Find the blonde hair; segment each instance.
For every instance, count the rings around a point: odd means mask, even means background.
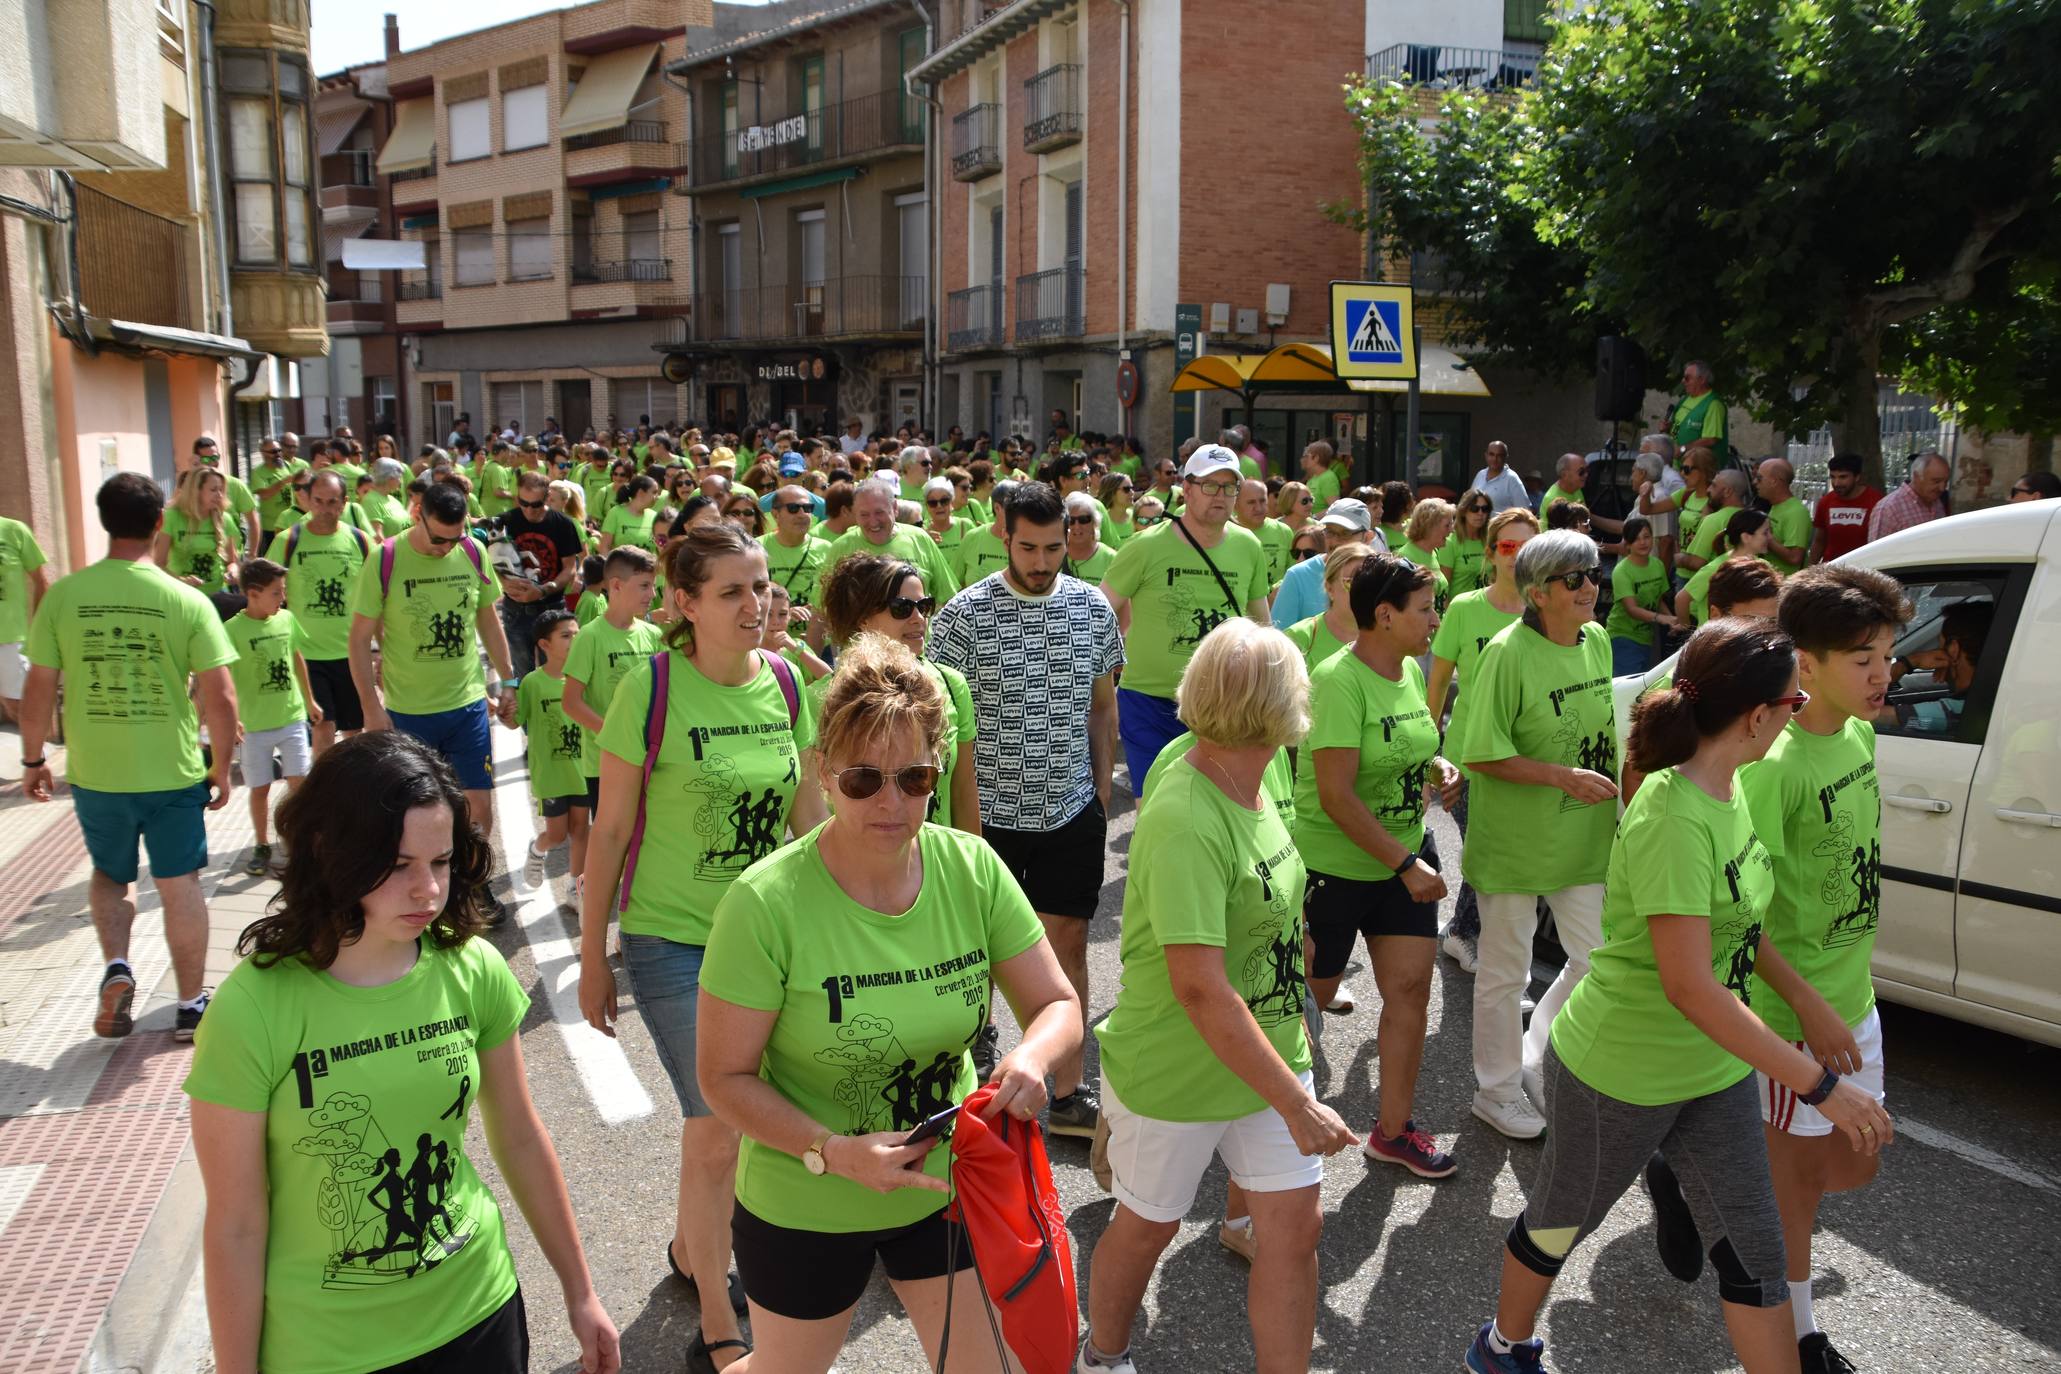
[[[1430,529],[1441,519],[1457,522],[1458,509],[1451,503],[1439,498],[1421,498],[1412,510],[1405,532],[1407,541],[1420,547],[1424,538],[1428,536]]]
[[[1176,698],[1179,718],[1200,738],[1226,748],[1281,747],[1297,744],[1309,730],[1308,673],[1301,652],[1282,632],[1236,616],[1205,635],[1182,675]]]
[[[1499,539],[1503,530],[1514,524],[1520,523],[1529,525],[1534,535],[1540,531],[1539,518],[1530,510],[1523,507],[1511,507],[1492,515],[1484,529],[1484,542],[1492,548]]]
[[[202,513],[203,487],[211,479],[221,482],[226,493],[226,476],[217,468],[196,465],[181,476],[176,486],[170,506],[182,516],[189,531],[199,531],[209,526],[209,518]],[[212,522],[218,559],[224,566],[233,561],[235,548],[226,504],[223,510],[214,516]]]
[[[584,493],[578,484],[567,480],[560,479],[551,481],[548,489],[553,493],[558,494],[564,501],[564,514],[577,523],[584,523],[586,516]]]
[[[1337,579],[1375,552],[1371,545],[1364,544],[1351,544],[1332,550],[1325,555],[1323,581],[1327,588]]]
[[[1283,483],[1275,497],[1273,514],[1279,519],[1291,520],[1302,496],[1311,495],[1310,490],[1307,485],[1299,481],[1292,480]]]
[[[840,654],[818,716],[816,746],[826,766],[853,758],[869,745],[889,738],[913,725],[932,761],[940,755],[946,725],[945,698],[937,680],[903,643],[869,631],[856,635]]]

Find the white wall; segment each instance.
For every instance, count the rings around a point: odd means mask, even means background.
[[[1503,48],[1503,0],[1366,0],[1366,54],[1372,54],[1398,43],[1407,43],[1489,49]]]
[[[1181,0],[1136,0],[1133,18],[1139,50],[1131,96],[1137,103],[1138,134],[1134,215],[1138,242],[1135,328],[1172,331],[1179,286],[1180,214],[1179,210],[1181,90],[1166,74],[1181,72]],[[1219,112],[1206,109],[1197,115],[1205,124]]]

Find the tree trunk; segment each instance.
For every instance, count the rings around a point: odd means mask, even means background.
[[[1878,408],[1877,384],[1880,343],[1879,332],[1849,332],[1839,353],[1846,361],[1843,399],[1840,418],[1834,427],[1839,451],[1858,453],[1864,458],[1863,480],[1878,490],[1885,490],[1881,448],[1880,416]]]

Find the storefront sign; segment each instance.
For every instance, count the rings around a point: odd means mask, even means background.
[[[760,361],[755,367],[754,374],[759,381],[801,381],[822,380],[829,370],[826,362],[820,355],[797,359]]]
[[[737,151],[741,153],[754,152],[799,141],[807,136],[807,115],[797,115],[768,126],[753,125],[739,130],[737,134]]]

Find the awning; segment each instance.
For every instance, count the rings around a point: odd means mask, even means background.
[[[362,121],[370,107],[360,102],[343,108],[319,112],[316,119],[316,136],[319,156],[328,157],[337,152]]]
[[[1420,395],[1434,396],[1487,398],[1493,395],[1481,374],[1451,350],[1437,345],[1421,344],[1418,349]],[[1404,394],[1408,389],[1407,382],[1399,380],[1356,380],[1350,383],[1354,391]]]
[[[622,126],[627,123],[634,98],[660,48],[655,43],[603,53],[587,65],[561,115],[558,132],[561,138]]]
[[[177,328],[88,316],[87,323],[90,333],[116,345],[150,352],[222,358],[241,358],[252,363],[262,363],[268,356],[239,338]]]
[[[1170,388],[1174,393],[1221,390],[1240,392],[1250,401],[1255,394],[1296,391],[1329,394],[1407,392],[1408,383],[1400,380],[1340,380],[1334,372],[1330,348],[1327,344],[1289,343],[1264,354],[1207,354],[1192,361],[1175,376]],[[1449,348],[1429,344],[1419,347],[1420,395],[1488,397],[1491,393],[1478,372]]]
[[[324,244],[324,262],[335,263],[343,259],[345,242],[363,235],[377,221],[376,211],[367,211],[359,215],[332,221],[325,221],[323,226]]]
[[[386,174],[424,169],[431,165],[436,144],[436,127],[433,98],[426,97],[396,102],[394,129],[376,161],[377,171]]]
[[[739,199],[752,200],[849,181],[859,177],[861,168],[848,167],[834,170],[816,172],[745,188],[738,192]]]

